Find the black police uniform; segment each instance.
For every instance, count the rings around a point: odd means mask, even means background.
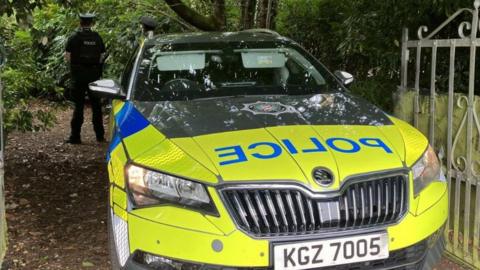
[[[70,64],[73,83],[72,100],[75,106],[71,123],[71,135],[68,142],[75,143],[80,143],[80,139],[81,129],[84,119],[83,115],[85,102],[85,94],[87,94],[91,103],[92,109],[92,121],[98,142],[104,140],[104,132],[101,102],[100,98],[94,95],[88,88],[88,84],[99,79],[102,74],[102,65],[101,60],[102,54],[106,52],[104,42],[98,33],[93,31],[89,28],[82,28],[73,34],[69,39],[66,46],[66,52],[70,53]]]

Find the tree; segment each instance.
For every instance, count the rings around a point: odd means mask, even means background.
[[[164,0],[175,13],[188,23],[192,25],[201,30],[209,31],[213,31],[224,30],[226,26],[225,4],[225,0],[210,0],[212,7],[213,11],[211,15],[207,16],[201,14],[196,11],[192,8],[188,6],[181,0]]]
[[[231,27],[227,26],[227,13],[229,14],[226,9],[226,0],[203,0],[193,1],[203,3],[210,8],[206,15],[199,12],[193,7],[188,5],[183,0],[164,0],[175,13],[186,22],[201,30],[208,31],[223,31]],[[240,8],[240,14],[238,22],[238,28],[242,29],[259,28],[273,28],[275,24],[276,11],[278,6],[278,0],[242,0],[238,1],[230,1],[234,8]]]
[[[240,8],[241,8],[241,12],[240,25],[241,29],[249,29],[254,27],[254,18],[256,7],[256,0],[242,0]]]
[[[256,27],[261,28],[274,28],[274,19],[276,14],[276,10],[278,5],[278,1],[276,0],[258,0],[257,3],[256,25]]]
[[[20,24],[26,24],[28,20],[28,16],[33,9],[42,5],[45,2],[42,0],[18,0],[12,1],[6,0],[2,0],[2,2],[0,5],[0,16],[4,14],[8,16],[15,15],[16,19],[18,20]]]

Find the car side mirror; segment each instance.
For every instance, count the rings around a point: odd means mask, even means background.
[[[334,72],[334,74],[341,82],[344,86],[346,86],[350,84],[354,81],[354,76],[347,72],[338,70]]]
[[[118,99],[125,99],[126,97],[122,90],[122,87],[117,83],[113,80],[109,79],[101,79],[103,80],[98,80],[89,84],[89,89],[95,94],[101,97],[107,98]]]

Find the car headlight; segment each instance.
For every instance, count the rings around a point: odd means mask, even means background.
[[[438,158],[432,147],[429,145],[427,149],[422,156],[412,167],[414,187],[414,197],[418,196],[421,191],[434,181],[445,181],[444,177],[442,177],[441,168]]]
[[[147,206],[163,204],[172,204],[199,210],[208,214],[217,215],[217,211],[204,185],[199,183],[183,179],[166,174],[150,170],[134,165],[128,165],[127,169],[128,185],[136,206]]]

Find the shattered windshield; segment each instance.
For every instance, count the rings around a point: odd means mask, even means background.
[[[270,46],[240,46],[236,44],[204,44],[184,46],[180,45],[153,45],[145,49],[139,65],[134,87],[133,99],[139,101],[189,100],[216,97],[259,95],[300,95],[320,93],[337,90],[341,87],[324,68],[313,59],[309,59],[293,47],[269,45]]]

